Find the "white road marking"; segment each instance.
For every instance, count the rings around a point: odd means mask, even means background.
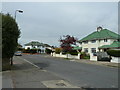
[[[22,59],[25,61],[29,63],[37,68],[41,68],[31,62],[25,59]]]
[[[41,67],[38,66],[34,64],[26,59],[19,57],[21,59],[25,61],[34,66],[35,66],[35,67],[40,69]],[[46,72],[48,71],[43,69],[40,71]]]
[[[41,68],[31,62],[25,59],[21,58],[22,59],[32,65],[36,67],[37,68]],[[19,56],[19,58],[20,58],[20,57]]]

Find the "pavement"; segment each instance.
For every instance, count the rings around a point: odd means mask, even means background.
[[[0,72],[0,89],[2,89],[2,72]]]
[[[104,66],[113,67],[120,68],[120,63],[116,63],[105,61],[92,61],[88,59],[71,59],[73,58],[69,59],[68,60],[75,62],[76,62],[80,63],[78,62],[83,63],[89,64],[100,65]],[[46,56],[48,57],[52,57],[54,56]],[[55,58],[59,58],[60,57],[53,57]],[[64,57],[63,59],[65,59]],[[62,57],[61,56],[61,58],[62,58]],[[66,60],[67,60],[67,59],[66,59]]]
[[[88,64],[92,64],[105,66],[113,67],[120,68],[120,63],[116,63],[104,61],[91,61],[86,59],[82,59],[80,60],[76,60],[74,61],[84,63]]]
[[[8,71],[3,71],[2,74],[2,88],[80,88],[71,84],[67,81],[47,71],[39,68],[40,67],[36,67],[30,63],[20,58],[15,57],[13,60],[14,60],[14,64],[12,68],[12,70]]]

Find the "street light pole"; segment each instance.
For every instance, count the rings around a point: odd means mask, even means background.
[[[15,13],[15,21],[16,19],[16,14],[17,12],[22,13],[24,12],[21,10],[16,10]]]
[[[16,22],[16,14],[17,12],[22,13],[24,12],[21,10],[16,10],[15,13],[15,18],[14,16]],[[13,57],[11,57],[10,60],[11,65],[13,65]]]

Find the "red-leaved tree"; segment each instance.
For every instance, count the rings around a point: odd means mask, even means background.
[[[60,45],[64,53],[65,52],[70,52],[72,49],[73,48],[72,45],[75,45],[77,40],[77,39],[72,36],[68,35],[64,36],[63,35],[63,39],[61,38],[60,37],[60,42],[61,44]]]

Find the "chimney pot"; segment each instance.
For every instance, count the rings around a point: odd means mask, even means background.
[[[102,30],[103,29],[100,25],[98,28],[97,26],[97,30],[98,32]]]

